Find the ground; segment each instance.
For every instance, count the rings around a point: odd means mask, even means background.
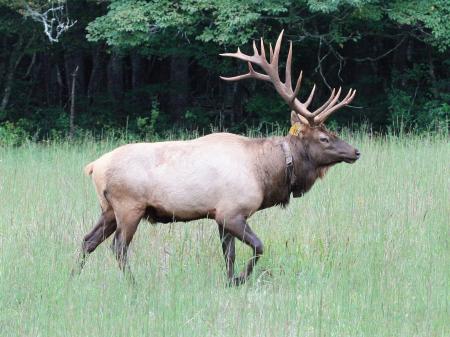
[[[31,144],[18,148],[0,148],[0,325],[3,336],[370,336],[449,336],[450,332],[448,317],[449,301],[450,143],[447,135],[373,138],[359,134],[342,137],[361,150],[362,157],[356,164],[339,164],[304,197],[293,201],[287,209],[273,208],[256,214],[249,223],[265,244],[266,250],[250,282],[239,288],[226,287],[225,268],[215,223],[209,220],[153,226],[142,222],[131,248],[130,263],[137,282],[136,287],[129,284],[119,271],[107,241],[92,254],[81,276],[71,280],[70,275],[83,235],[90,230],[99,214],[95,193],[89,178],[82,174],[82,166],[118,144],[107,142],[84,142],[78,145],[58,144]],[[238,243],[237,260],[240,268],[250,256],[249,248]]]

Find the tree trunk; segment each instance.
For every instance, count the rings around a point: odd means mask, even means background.
[[[51,86],[51,62],[49,53],[42,53],[41,57],[42,67],[42,79],[40,79],[44,82],[39,86],[38,86],[37,90],[42,93],[42,94],[45,98],[45,102],[47,106],[51,106],[53,102],[52,97],[53,99],[53,94]],[[65,91],[65,94],[67,98],[68,96],[68,92]]]
[[[77,96],[84,95],[86,91],[85,71],[84,56],[82,50],[76,50],[69,53],[69,52],[65,54],[65,62],[66,82],[66,86],[70,91],[72,79],[71,75],[74,73],[75,69],[80,68],[77,75],[76,92]]]
[[[131,80],[132,89],[134,90],[137,89],[143,85],[144,81],[144,60],[142,56],[135,52],[131,54],[132,79]]]
[[[69,138],[73,140],[75,130],[75,126],[74,122],[75,118],[75,108],[76,90],[77,74],[78,76],[79,67],[77,66],[75,70],[71,76],[72,77],[71,94],[71,104],[70,108],[69,127]]]
[[[6,77],[5,86],[3,96],[0,107],[0,111],[4,111],[7,107],[10,99],[13,81],[14,79],[14,69],[10,68]]]
[[[169,112],[172,122],[176,122],[181,120],[184,112],[188,106],[189,102],[189,60],[187,57],[179,56],[172,56],[170,64],[170,84],[171,88],[169,96]]]
[[[56,69],[56,79],[58,86],[58,102],[59,106],[63,106],[64,96],[64,91],[65,93],[64,87],[64,83],[60,67],[59,63],[58,65],[57,63],[55,67]]]
[[[96,46],[92,51],[92,68],[87,89],[87,96],[90,104],[92,104],[94,100],[94,97],[98,90],[100,82],[101,82],[102,74],[104,63],[102,52],[102,46]]]
[[[69,138],[73,139],[75,128],[75,118],[76,104],[75,100],[81,96],[85,94],[86,90],[85,79],[85,67],[83,51],[78,49],[73,51],[65,53],[65,77],[67,90],[70,103],[69,114]]]
[[[373,60],[371,61],[370,62],[370,67],[372,71],[372,75],[371,76],[377,77],[378,75],[379,74],[383,72],[381,60]],[[383,52],[384,48],[384,47],[383,43],[381,39],[377,39],[372,43],[371,47],[373,55],[378,55]],[[386,93],[388,89],[388,76],[381,76],[381,80],[382,92]]]
[[[405,76],[402,76],[407,62],[407,55],[406,50],[408,48],[397,48],[394,53],[393,58],[393,70],[398,72],[400,76],[400,85],[401,89],[404,89],[407,85]],[[395,80],[396,78],[393,76],[390,77]],[[407,45],[408,41],[406,41]]]
[[[428,70],[430,77],[431,82],[430,89],[431,93],[433,94],[434,98],[437,98],[439,94],[437,87],[437,80],[434,63],[433,61],[433,57],[431,48],[429,46],[428,55]]]
[[[7,65],[4,63],[6,63],[2,58],[2,62],[0,62],[0,78],[3,83],[4,81],[5,73],[7,70]],[[3,36],[3,38],[1,44],[1,50],[5,51],[8,50],[8,40],[6,36]]]
[[[239,85],[236,81],[233,86],[233,97],[232,108],[231,123],[234,124],[237,122],[241,122],[243,118],[243,94],[242,85]]]
[[[113,52],[109,61],[108,66],[108,90],[110,95],[114,100],[119,101],[123,98],[124,85],[124,79],[123,60],[123,56],[117,53],[118,52]]]
[[[25,54],[25,51],[30,44],[31,43],[31,39],[26,47],[24,49],[23,42],[23,36],[20,36],[18,40],[10,57],[8,70],[7,73],[3,93],[3,97],[1,101],[0,110],[3,111],[7,108],[11,95],[12,87],[14,79],[15,72]]]
[[[41,53],[37,53],[39,54],[36,54],[36,59],[34,64],[30,72],[29,77],[29,90],[25,101],[24,108],[25,112],[33,109],[30,109],[30,101],[31,103],[34,96],[36,89],[40,84],[39,80],[40,80],[42,66],[43,66],[42,56]]]

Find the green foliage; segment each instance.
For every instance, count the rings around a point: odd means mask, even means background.
[[[184,0],[175,2],[167,0],[150,1],[136,0],[112,0],[105,16],[98,18],[88,26],[88,39],[92,41],[106,40],[109,45],[128,48],[140,45],[165,44],[157,37],[161,32],[167,30],[177,37],[189,42],[190,39],[221,44],[241,44],[246,42],[257,33],[257,24],[262,15],[276,15],[287,12],[286,1],[278,0],[264,1],[242,0],[225,0],[212,2],[204,0]]]
[[[224,88],[230,84],[220,82],[218,76],[246,72],[246,64],[218,57],[218,53],[233,51],[239,45],[244,52],[252,52],[251,41],[262,36],[272,44],[282,28],[286,30],[280,66],[284,66],[287,40],[293,40],[294,56],[293,72],[304,69],[307,89],[313,81],[318,85],[314,107],[326,99],[327,86],[355,87],[358,92],[354,105],[360,108],[344,111],[333,120],[340,124],[363,120],[374,124],[375,129],[384,130],[392,123],[408,128],[428,130],[425,125],[447,125],[449,87],[450,4],[445,0],[384,1],[372,0],[216,0],[182,0],[178,1],[160,0],[71,0],[67,3],[71,14],[78,22],[63,38],[57,47],[44,40],[41,26],[23,18],[25,2],[0,0],[0,29],[5,47],[0,50],[0,93],[5,92],[8,73],[20,53],[25,52],[13,75],[11,101],[0,115],[0,120],[15,123],[22,119],[28,121],[25,130],[39,139],[53,135],[60,138],[67,133],[68,125],[70,65],[74,54],[83,54],[76,61],[83,60],[84,85],[77,94],[76,123],[79,132],[119,129],[126,125],[130,133],[138,135],[163,132],[177,126],[195,129],[208,128],[210,124],[242,131],[245,124],[254,125],[261,123],[288,123],[287,108],[270,87],[243,83],[240,94],[244,99],[232,97],[236,93]],[[183,84],[188,90],[186,104],[175,118],[170,109],[170,99],[178,85],[170,77],[171,60],[181,56],[189,60],[189,80]],[[146,65],[140,68],[143,82],[136,88],[132,87],[130,54],[144,57]],[[120,83],[112,83],[113,67],[109,62],[112,52],[124,57],[118,69],[122,72]],[[101,65],[93,97],[87,90],[96,57]],[[238,114],[222,118],[221,111],[229,111],[231,102],[239,102]],[[47,0],[28,1],[35,8],[47,8]],[[155,116],[150,110],[155,96],[161,103]],[[110,89],[116,85],[123,90],[118,101]]]
[[[13,123],[7,121],[0,124],[0,147],[5,146],[15,146],[20,145],[26,142],[31,138],[29,134],[25,129],[22,124],[23,124],[23,120],[17,123]]]
[[[446,51],[450,46],[450,2],[447,0],[417,0],[413,1],[403,0],[389,2],[385,10],[389,17],[400,24],[405,25],[409,25],[413,29],[420,31],[430,31],[432,34],[425,34],[424,40],[434,45],[442,52]]]
[[[449,84],[448,80],[443,80],[438,83],[432,83],[428,76],[429,66],[425,64],[416,64],[409,71],[401,73],[395,73],[393,77],[393,85],[388,92],[388,98],[389,120],[394,129],[398,131],[405,129],[410,130],[412,129],[426,131],[441,129],[449,126],[448,123],[450,117],[448,103],[450,99],[450,95],[443,90],[438,90],[438,86],[444,86]]]
[[[155,99],[152,107],[150,117],[137,117],[136,123],[137,125],[137,129],[140,136],[151,136],[155,134],[158,126],[161,112],[159,108],[159,104],[157,100]]]
[[[426,102],[421,110],[418,114],[417,120],[417,124],[428,131],[437,131],[442,130],[444,131],[450,129],[450,104],[447,102],[450,102],[450,95],[446,95],[446,97],[441,100],[430,100]]]
[[[221,45],[241,45],[246,43],[252,38],[257,37],[259,23],[265,15],[270,16],[280,15],[287,12],[286,2],[274,0],[268,1],[245,1],[234,0],[230,1],[216,1],[214,7],[210,9],[210,13],[212,25],[206,26],[203,31],[199,34],[198,39],[205,42],[212,41]]]
[[[184,119],[186,126],[190,129],[203,129],[208,128],[211,122],[207,111],[200,107],[190,107],[185,111],[184,115]]]
[[[290,116],[288,108],[286,107],[286,103],[278,97],[273,95],[256,94],[249,98],[249,99],[245,106],[246,111],[255,116],[257,116],[257,120],[261,122],[273,123],[276,122],[286,123],[286,122]]]
[[[108,15],[98,18],[87,27],[88,32],[87,37],[90,41],[106,40],[109,45],[115,46],[120,45],[126,47],[134,47],[141,44],[144,39],[149,35],[148,31],[149,21],[149,15],[145,1],[114,1],[109,7]]]
[[[417,93],[411,94],[399,89],[391,89],[391,91],[388,95],[390,115],[389,116],[392,127],[397,131],[414,129],[417,130],[427,131],[444,130],[449,127],[450,113],[450,106],[444,99],[440,100],[435,100],[423,97],[417,97]],[[446,97],[448,103],[449,96]]]
[[[411,128],[414,124],[414,117],[412,109],[412,105],[414,102],[412,96],[405,92],[401,90],[392,88],[388,95],[389,105],[389,112],[390,123],[394,128],[396,130],[400,130],[404,128]]]
[[[339,8],[347,5],[353,7],[360,8],[366,5],[369,5],[375,1],[369,0],[307,0],[308,6],[312,12],[316,12],[329,13],[337,11]]]

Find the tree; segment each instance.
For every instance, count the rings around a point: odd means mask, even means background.
[[[68,131],[72,75],[78,66],[75,86],[77,126],[81,128],[113,128],[127,123],[129,129],[145,129],[146,121],[151,120],[151,131],[161,131],[174,125],[200,128],[215,124],[237,129],[246,124],[255,125],[262,122],[285,122],[287,112],[268,84],[249,81],[230,85],[220,81],[219,76],[245,71],[245,66],[218,56],[223,51],[234,51],[239,45],[248,51],[249,42],[262,36],[272,42],[283,28],[287,39],[292,40],[295,56],[293,70],[304,70],[306,88],[317,83],[316,100],[320,101],[328,96],[330,87],[343,86],[357,88],[358,94],[353,106],[335,116],[337,124],[367,119],[380,130],[400,119],[403,126],[414,127],[438,121],[444,125],[449,116],[450,85],[449,74],[450,5],[444,0],[385,1],[371,0],[219,0],[215,1],[199,0],[69,0],[70,18],[78,22],[61,36],[59,44],[46,43],[41,24],[25,18],[27,3],[42,14],[48,7],[48,1],[0,0],[0,29],[3,47],[0,53],[1,98],[6,103],[0,117],[16,121],[31,121],[28,125],[39,128],[40,136],[53,129]]]

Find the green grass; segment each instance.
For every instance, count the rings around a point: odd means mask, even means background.
[[[250,219],[250,224],[265,244],[266,251],[250,281],[240,288],[227,288],[224,265],[215,223],[209,220],[153,226],[142,222],[131,246],[130,261],[138,286],[132,287],[121,274],[109,249],[110,239],[91,255],[81,277],[70,280],[69,273],[74,264],[83,235],[90,230],[100,213],[91,181],[81,173],[83,165],[116,145],[108,143],[29,145],[18,148],[0,148],[0,336],[328,336],[450,336],[449,312],[450,260],[449,256],[450,190],[450,143],[447,136],[429,136],[391,137],[374,139],[358,134],[350,141],[362,151],[362,158],[354,165],[341,164],[331,170],[323,181],[319,181],[305,197],[293,200],[287,209],[274,208],[258,213]],[[238,243],[238,267],[242,267],[251,251]]]

